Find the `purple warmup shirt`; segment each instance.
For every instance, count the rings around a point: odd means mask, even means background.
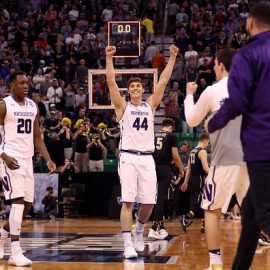
[[[223,127],[232,119],[233,119],[242,113],[243,117],[241,131],[241,138],[245,161],[270,161],[270,31],[266,31],[252,37],[247,44],[235,54],[230,71],[228,83],[229,98],[225,100],[225,102],[217,113],[209,122],[208,128],[211,133]]]

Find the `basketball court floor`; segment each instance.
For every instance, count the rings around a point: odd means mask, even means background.
[[[168,240],[155,240],[147,239],[147,232],[151,225],[149,222],[145,232],[145,250],[140,255],[138,259],[130,260],[124,260],[122,255],[123,249],[122,240],[120,232],[120,224],[118,220],[100,219],[88,218],[86,219],[59,219],[54,221],[40,220],[36,221],[28,220],[23,222],[22,236],[21,243],[27,257],[34,261],[32,267],[16,267],[7,265],[7,261],[10,250],[10,244],[8,240],[5,247],[5,256],[3,261],[0,261],[0,270],[12,269],[57,270],[151,270],[179,270],[183,269],[188,270],[201,270],[208,267],[208,253],[206,245],[205,234],[201,233],[200,228],[201,223],[198,219],[188,228],[187,233],[184,233],[177,219],[166,223],[169,234]],[[224,270],[230,269],[235,252],[240,230],[240,221],[224,220],[221,221],[222,235],[222,249],[224,256]],[[270,247],[259,247],[258,245],[253,265],[251,269],[258,270],[270,269]]]

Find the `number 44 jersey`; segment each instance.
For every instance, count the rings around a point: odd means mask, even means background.
[[[129,102],[128,102],[127,106],[122,117],[119,121],[121,133],[121,138],[119,146],[119,150],[131,150],[143,152],[154,152],[154,117],[151,106],[146,102],[142,102],[141,106],[136,106]]]
[[[26,158],[32,157],[34,153],[34,121],[36,117],[37,113],[37,105],[31,100],[25,97],[25,104],[23,105],[18,104],[11,95],[3,99],[6,105],[6,113],[3,126],[1,128],[1,150],[3,151],[8,155],[13,157]]]

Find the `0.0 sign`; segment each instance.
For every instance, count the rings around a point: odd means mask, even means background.
[[[124,25],[120,24],[118,26],[117,32],[118,30],[118,33],[130,33],[131,29],[130,25],[128,24]]]

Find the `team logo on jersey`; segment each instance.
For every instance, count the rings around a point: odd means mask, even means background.
[[[34,107],[34,105],[32,101],[28,101],[28,104],[32,107]]]

